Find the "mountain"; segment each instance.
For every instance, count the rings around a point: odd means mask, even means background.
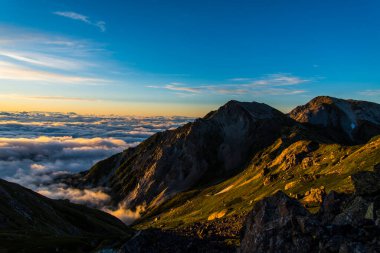
[[[83,206],[71,203],[65,200],[52,200],[19,185],[5,181],[0,179],[0,251],[5,250],[5,252],[52,252],[50,251],[68,252],[89,251],[104,242],[127,237],[130,231],[121,221],[110,215],[101,211]]]
[[[325,96],[321,96],[313,99],[305,105],[299,106],[290,112],[289,116],[299,122],[314,125],[328,129],[330,136],[331,137],[335,136],[336,138],[345,140],[349,142],[360,143],[364,143],[374,136],[380,134],[380,105],[378,104],[364,101],[352,100],[346,100]]]
[[[144,209],[156,206],[178,193],[196,186],[200,186],[214,183],[226,178],[241,170],[242,166],[249,161],[251,155],[271,144],[276,138],[280,137],[283,130],[294,125],[293,121],[277,110],[264,104],[256,103],[243,103],[235,101],[230,101],[216,111],[210,113],[204,117],[177,129],[156,134],[137,146],[96,164],[84,177],[85,184],[98,185],[111,188],[115,202],[123,201],[127,206],[134,207],[144,205]]]
[[[312,214],[318,212],[327,194],[333,191],[352,195],[355,191],[354,175],[363,171],[371,171],[375,165],[380,164],[380,138],[378,128],[380,105],[374,103],[325,97],[317,97],[305,105],[297,108],[287,115],[267,105],[254,102],[250,103],[231,101],[202,118],[176,129],[155,134],[136,147],[128,149],[96,164],[90,170],[65,180],[78,187],[103,187],[108,188],[116,209],[118,205],[140,212],[141,217],[132,226],[140,231],[134,238],[125,243],[121,252],[155,252],[154,250],[169,252],[233,252],[240,243],[240,232],[246,222],[246,217],[260,201],[280,191],[295,199]],[[177,242],[175,246],[169,242]]]

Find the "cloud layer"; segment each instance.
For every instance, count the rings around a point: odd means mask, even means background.
[[[54,178],[61,176],[86,170],[98,161],[121,151],[131,146],[136,145],[156,132],[177,127],[191,120],[191,118],[181,117],[130,117],[108,116],[85,116],[72,113],[56,113],[22,112],[18,113],[0,112],[0,177],[20,184],[36,191],[48,197],[58,199],[69,199],[73,202],[103,209],[118,216],[128,223],[133,217],[138,217],[138,213],[123,207],[116,209],[106,206],[110,199],[106,189],[75,189],[63,184],[54,183]]]

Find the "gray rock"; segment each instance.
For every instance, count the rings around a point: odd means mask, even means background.
[[[243,229],[243,235],[240,249],[242,253],[255,252],[255,253],[266,252],[309,252],[318,245],[314,238],[319,232],[319,222],[311,216],[305,208],[297,201],[288,197],[287,195],[280,191],[271,197],[266,198],[256,204],[252,212],[247,217],[245,225]]]
[[[354,185],[356,193],[360,195],[372,195],[380,192],[380,173],[376,170],[375,172],[365,171],[357,173],[351,176],[351,179]]]

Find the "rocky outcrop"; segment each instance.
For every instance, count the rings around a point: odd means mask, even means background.
[[[270,197],[265,198],[257,203],[251,213],[247,216],[243,231],[240,251],[244,253],[253,252],[257,253],[266,252],[380,252],[380,193],[373,188],[367,187],[363,182],[373,182],[378,176],[378,169],[373,172],[353,176],[354,182],[360,182],[355,185],[356,192],[350,195],[331,192],[324,198],[321,208],[317,214],[311,214],[296,200],[289,197],[281,191]]]
[[[305,193],[305,197],[303,198],[303,202],[309,205],[317,204],[318,206],[321,204],[326,193],[324,188],[323,186],[319,188],[312,188],[308,191]]]
[[[378,104],[364,101],[352,100],[347,100],[324,96],[320,96],[313,99],[305,105],[299,106],[292,110],[289,114],[290,117],[299,122],[317,126],[319,127],[323,127],[328,134],[336,140],[343,140],[356,143],[364,143],[374,136],[380,134],[380,105]]]
[[[177,129],[155,134],[135,148],[131,148],[97,164],[83,176],[84,183],[94,186],[104,186],[110,188],[115,203],[122,203],[132,209],[138,206],[154,207],[177,193],[184,191],[192,187],[211,184],[227,177],[241,169],[243,164],[247,163],[254,153],[269,145],[276,139],[280,137],[284,128],[294,126],[295,122],[282,113],[267,105],[253,102],[249,103],[230,101],[216,111],[210,113],[204,117]]]
[[[313,239],[313,235],[319,233],[319,224],[317,220],[311,217],[308,211],[296,200],[289,197],[284,193],[280,191],[271,197],[265,198],[257,203],[252,211],[247,217],[243,230],[243,235],[241,243],[241,252],[307,252],[312,248],[318,246],[317,242]]]

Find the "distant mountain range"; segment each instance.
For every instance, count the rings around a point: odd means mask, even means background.
[[[120,252],[233,252],[241,244],[242,252],[276,252],[283,246],[283,252],[298,252],[302,243],[302,238],[306,238],[305,247],[319,249],[311,252],[337,252],[343,247],[361,247],[365,250],[377,249],[372,242],[377,240],[377,220],[380,210],[377,195],[379,191],[376,172],[364,177],[374,188],[368,196],[361,177],[355,176],[366,171],[373,171],[380,162],[380,104],[327,97],[316,97],[308,103],[285,114],[265,104],[231,101],[203,117],[176,129],[155,134],[136,147],[128,149],[96,164],[88,171],[63,179],[65,183],[80,188],[105,187],[112,198],[111,203],[116,209],[122,207],[139,213],[141,217],[133,223],[133,228],[140,231],[120,247]],[[375,226],[373,230],[367,230],[371,244],[363,239],[357,242],[351,236],[336,242],[330,251],[323,236],[329,232],[323,231],[334,219],[318,218],[333,210],[326,206],[326,196],[333,197],[329,192],[339,192],[347,195],[338,198],[353,202],[361,197],[359,217]],[[284,245],[278,242],[283,239],[251,226],[270,226],[281,236],[290,236],[278,227],[281,223],[273,223],[274,217],[295,220],[300,218],[316,225],[302,224],[304,228],[312,228],[310,233],[290,227],[289,231],[297,231],[294,243]],[[341,214],[354,215],[350,210],[359,207],[343,202],[334,205],[339,207],[332,217]],[[83,210],[77,213],[93,213],[79,206],[60,201],[51,201],[61,205]],[[47,224],[54,227],[55,223],[51,221],[41,222],[35,212],[28,215],[37,224]],[[339,230],[345,224],[360,230],[365,225],[341,222],[334,225]],[[15,228],[26,229],[25,224],[7,224],[0,227],[7,230]],[[102,229],[102,219],[111,219],[97,210],[94,221],[99,222]],[[0,208],[0,219],[17,213],[17,208],[8,214]],[[253,229],[244,228],[243,241],[239,237],[245,222]],[[128,231],[116,222],[112,220],[113,228]],[[38,198],[31,194],[16,201],[27,202],[30,197]],[[44,210],[49,208],[44,204],[34,201],[35,205]],[[263,220],[257,221],[257,214],[263,215]],[[50,231],[48,227],[42,227],[40,231]],[[18,186],[16,192],[26,190]],[[80,233],[87,234],[86,230],[82,228]],[[323,246],[314,247],[316,242]],[[321,204],[325,209],[319,212]],[[263,233],[262,239],[257,233]],[[266,198],[275,194],[272,199]],[[351,240],[353,244],[346,244]]]

